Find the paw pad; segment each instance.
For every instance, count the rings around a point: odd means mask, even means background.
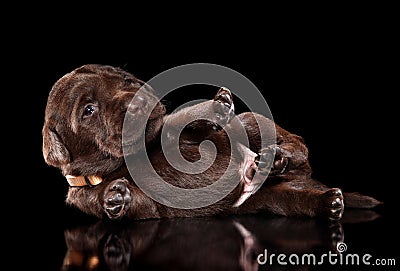
[[[215,103],[214,104],[214,109],[216,121],[215,121],[218,126],[223,127],[229,123],[234,116],[234,110],[233,97],[229,89],[225,88],[226,87],[221,87],[218,92],[215,96],[214,99]],[[217,126],[216,129],[218,129]]]
[[[324,193],[323,195],[326,203],[327,214],[329,219],[333,221],[339,220],[342,217],[344,209],[344,202],[343,195],[342,191],[338,188],[332,188]]]
[[[103,207],[105,211],[109,218],[114,219],[122,217],[126,211],[129,205],[131,200],[131,196],[127,184],[127,180],[123,178],[124,179],[118,179],[111,182],[105,190],[104,195],[104,200]]]

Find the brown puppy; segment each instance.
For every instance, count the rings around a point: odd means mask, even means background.
[[[148,86],[131,74],[118,68],[94,64],[80,67],[60,78],[54,85],[48,98],[43,129],[43,155],[47,163],[60,169],[70,185],[66,202],[85,212],[98,217],[143,219],[148,218],[201,216],[222,214],[251,213],[265,211],[288,216],[321,216],[335,220],[342,218],[345,197],[347,207],[368,208],[376,207],[380,202],[370,197],[352,193],[343,195],[339,188],[330,188],[311,178],[311,168],[308,161],[308,151],[301,137],[290,133],[263,116],[249,112],[233,117],[233,103],[230,91],[222,87],[213,100],[190,107],[169,115]],[[139,169],[146,168],[144,161],[137,158],[145,151],[155,171],[165,182],[181,188],[200,188],[212,184],[225,173],[230,162],[238,169],[231,172],[228,178],[235,180],[238,184],[226,197],[208,206],[189,209],[174,208],[154,200],[138,188],[128,171],[124,154],[128,156],[129,163]],[[216,159],[208,169],[198,174],[183,173],[169,164],[161,147],[161,128],[168,126],[171,131],[184,122],[189,114],[199,117],[207,115],[208,121],[196,121],[186,126],[179,138],[179,149],[186,161],[195,162],[201,158],[199,146],[206,138],[216,145]],[[235,134],[238,122],[244,128],[248,139],[248,144],[239,140],[231,145],[227,134]],[[123,130],[125,114],[133,124],[148,121],[144,129],[133,127]],[[154,176],[144,170],[139,178],[150,183]],[[260,175],[270,172],[264,185]],[[260,135],[267,135],[270,140],[262,143]],[[176,140],[173,135],[166,138],[172,141]],[[144,140],[145,148],[137,143]],[[131,139],[123,143],[122,137]],[[140,93],[132,100],[141,88]]]

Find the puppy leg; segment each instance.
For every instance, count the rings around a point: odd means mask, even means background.
[[[222,130],[232,119],[235,116],[233,100],[231,92],[228,89],[221,87],[213,99],[183,108],[165,117],[164,126],[163,128],[166,132],[168,140],[172,142],[178,138],[182,141],[193,143],[199,143],[211,135]]]
[[[288,166],[290,157],[291,157],[291,153],[277,145],[273,144],[261,150],[258,157],[257,156],[256,162],[258,165],[258,169],[261,174],[265,175],[269,174],[274,175],[283,174]]]
[[[270,119],[257,113],[247,112],[237,115],[237,119],[240,123],[240,126],[236,120],[234,125],[230,123],[235,116],[233,96],[229,89],[222,86],[212,100],[204,102],[188,107],[182,109],[166,117],[164,128],[168,130],[167,135],[171,143],[178,138],[182,141],[188,143],[198,143],[218,132],[224,129],[227,135],[232,135],[241,134],[236,129],[245,129],[248,142],[243,142],[239,135],[236,139],[242,144],[249,144],[249,148],[254,152],[259,154],[257,161],[261,172],[269,172],[270,175],[277,175],[291,173],[305,175],[311,173],[311,168],[308,162],[308,150],[301,137],[289,132],[277,125]],[[180,135],[178,129],[185,127]],[[271,167],[271,171],[267,170]]]
[[[308,150],[302,138],[287,131],[274,123],[266,117],[256,113],[247,112],[237,116],[244,126],[247,134],[251,150],[260,154],[257,160],[259,163],[259,168],[260,172],[268,172],[268,169],[271,168],[270,174],[275,175],[282,174],[288,171],[301,168],[301,170],[308,173],[311,172],[308,163]],[[239,126],[227,126],[235,116],[234,111],[233,96],[228,88],[221,87],[214,98],[214,111],[216,115],[217,123],[221,126],[215,126],[225,128],[229,134],[229,129],[234,129]],[[261,146],[261,135],[265,136],[266,146]],[[276,133],[276,144],[271,144],[270,140],[275,138],[273,134],[274,129]]]
[[[235,128],[242,127],[246,130],[249,146],[252,151],[260,154],[257,160],[260,162],[260,170],[266,172],[271,168],[270,175],[277,175],[296,170],[296,174],[302,173],[305,174],[311,173],[311,169],[308,163],[308,150],[301,137],[291,133],[276,124],[270,119],[257,113],[247,112],[237,115],[238,119],[243,126],[233,125],[228,125],[235,115],[234,110],[233,96],[229,89],[221,87],[213,99],[213,109],[216,119],[214,129],[218,131],[223,127],[228,134],[236,134]],[[244,141],[239,143],[245,144]]]
[[[245,202],[238,208],[239,212],[246,212],[253,209],[260,211],[264,210],[270,212],[287,216],[298,216],[321,217],[333,221],[337,221],[342,217],[344,206],[343,194],[339,188],[329,188],[314,180],[310,179],[294,179],[276,183],[268,183],[263,186]]]
[[[271,168],[270,175],[295,174],[306,175],[311,173],[311,168],[308,159],[308,149],[301,137],[287,131],[276,124],[270,119],[260,114],[250,112],[246,112],[238,115],[238,117],[245,128],[249,142],[249,146],[252,151],[259,154],[258,160],[260,170],[266,172]],[[261,134],[264,142],[262,142]]]

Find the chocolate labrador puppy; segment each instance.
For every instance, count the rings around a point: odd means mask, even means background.
[[[285,130],[270,119],[259,114],[247,112],[235,116],[234,111],[233,97],[230,91],[222,86],[213,99],[167,114],[164,105],[158,100],[150,86],[122,69],[106,65],[88,64],[80,67],[65,75],[54,84],[48,97],[43,128],[43,155],[47,164],[59,168],[70,186],[66,201],[86,213],[101,218],[119,219],[124,218],[136,219],[237,214],[267,212],[288,216],[322,217],[337,220],[341,218],[345,201],[347,207],[372,208],[381,203],[374,198],[356,193],[344,193],[338,188],[330,188],[311,177],[311,169],[308,159],[308,150],[302,138]],[[131,176],[128,166],[140,169],[147,168],[141,156],[145,152],[155,172],[167,183],[177,187],[190,189],[205,187],[214,183],[222,176],[236,182],[236,187],[215,203],[197,208],[176,208],[155,200],[139,188]],[[180,153],[187,161],[194,163],[208,152],[207,146],[201,144],[205,140],[213,142],[216,150],[213,162],[205,171],[193,174],[180,170],[169,163],[164,152],[168,152],[168,142],[178,141]],[[197,120],[185,126],[178,137],[172,132],[166,135],[167,146],[162,146],[162,129],[167,127],[170,132],[186,123],[188,116],[195,116]],[[143,169],[140,173],[140,182],[150,183],[155,176]],[[247,143],[240,138],[232,139],[230,135],[239,133],[240,127],[245,130]],[[125,119],[130,121],[131,126],[123,130]],[[236,170],[228,170],[228,165],[232,166]],[[147,125],[138,125],[145,120]],[[266,135],[267,141],[260,140]]]

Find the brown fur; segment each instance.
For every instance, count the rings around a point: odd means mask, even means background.
[[[66,201],[86,213],[99,217],[106,217],[104,207],[112,185],[118,180],[124,180],[129,191],[126,209],[115,218],[127,217],[133,219],[200,216],[242,213],[269,212],[289,216],[321,216],[339,220],[343,206],[333,206],[332,202],[337,199],[343,203],[343,196],[338,189],[326,186],[311,178],[311,169],[308,159],[308,150],[301,137],[287,131],[264,116],[248,112],[240,114],[238,118],[245,128],[249,139],[249,148],[256,153],[262,152],[260,133],[271,134],[271,128],[276,128],[276,144],[281,150],[281,158],[285,158],[288,164],[283,172],[272,172],[260,190],[237,208],[231,206],[242,193],[243,185],[239,184],[226,198],[209,206],[196,209],[175,209],[161,204],[146,196],[135,184],[126,168],[122,148],[122,127],[125,113],[134,112],[130,115],[133,121],[141,121],[141,110],[146,111],[146,101],[156,98],[151,89],[131,74],[119,68],[100,65],[85,65],[60,78],[54,85],[48,98],[43,129],[43,153],[45,161],[49,164],[60,169],[63,175],[101,175],[104,182],[94,187],[70,187]],[[167,182],[183,188],[194,188],[209,185],[225,172],[229,160],[233,158],[235,165],[240,165],[240,155],[231,158],[229,141],[225,130],[216,131],[210,128],[209,123],[197,122],[186,128],[181,136],[180,145],[181,152],[186,159],[193,162],[199,159],[199,143],[205,139],[213,141],[217,147],[218,152],[216,162],[206,171],[198,175],[183,174],[169,165],[162,152],[160,144],[160,131],[166,119],[170,120],[170,125],[184,121],[186,114],[178,113],[167,117],[165,107],[159,102],[151,113],[146,130],[146,150],[157,173]],[[135,160],[135,153],[143,151],[134,144],[142,139],[139,132],[134,129],[128,132],[135,142],[130,142],[130,157],[140,169],[143,161]],[[381,203],[375,199],[357,194],[357,200],[348,200],[356,207],[373,207]],[[143,104],[128,105],[141,86],[148,89],[142,96]],[[89,116],[85,115],[87,105],[92,105],[93,113]],[[142,175],[143,180],[152,178],[146,171]],[[199,106],[188,110],[198,115]],[[211,105],[213,100],[200,105],[204,108]],[[337,208],[340,214],[331,216]],[[238,174],[231,178],[241,178]]]

